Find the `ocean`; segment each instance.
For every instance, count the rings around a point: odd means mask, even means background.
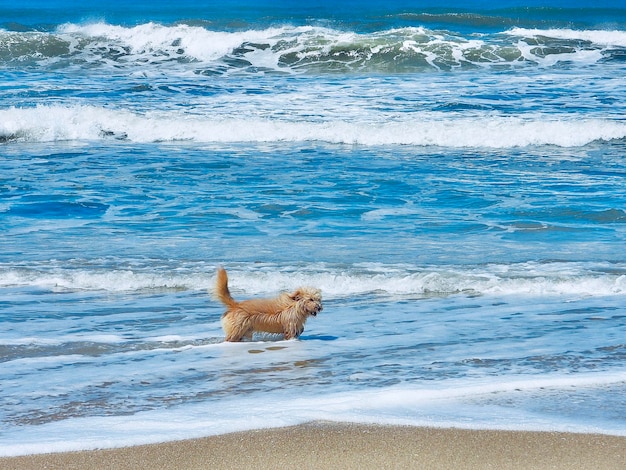
[[[0,1],[0,456],[153,443],[320,420],[478,429],[546,430],[626,435],[626,4],[613,1],[465,1],[307,2],[230,0],[224,1]],[[259,333],[249,342],[225,343],[219,319],[225,308],[210,295],[218,266],[226,267],[235,299],[269,296],[307,284],[322,289],[325,310],[310,320],[298,341]]]

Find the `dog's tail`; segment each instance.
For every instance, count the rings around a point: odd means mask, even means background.
[[[236,305],[237,303],[232,297],[228,288],[228,278],[225,269],[219,267],[217,273],[217,277],[215,289],[215,294],[219,300],[227,306],[232,307]]]

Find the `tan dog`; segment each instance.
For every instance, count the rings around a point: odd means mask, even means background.
[[[226,335],[226,341],[237,342],[245,338],[251,339],[254,332],[282,333],[285,339],[298,338],[304,330],[304,324],[309,316],[315,316],[323,309],[320,290],[307,287],[301,287],[291,294],[283,293],[275,298],[267,299],[252,299],[239,302],[233,299],[229,291],[227,273],[222,267],[217,270],[217,279],[215,293],[218,299],[228,307],[227,311],[222,315],[222,325]]]

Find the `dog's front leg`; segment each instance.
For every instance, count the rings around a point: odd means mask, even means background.
[[[297,325],[295,324],[291,324],[291,323],[285,328],[284,333],[284,339],[287,340],[295,338],[298,338],[301,333],[303,329],[298,329]]]

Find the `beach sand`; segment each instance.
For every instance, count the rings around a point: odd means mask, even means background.
[[[456,469],[626,469],[626,437],[548,432],[522,432],[471,430],[327,423],[310,423],[298,426],[242,432],[191,440],[105,450],[33,455],[0,459],[0,468],[7,470],[38,469],[98,469],[186,469]]]

